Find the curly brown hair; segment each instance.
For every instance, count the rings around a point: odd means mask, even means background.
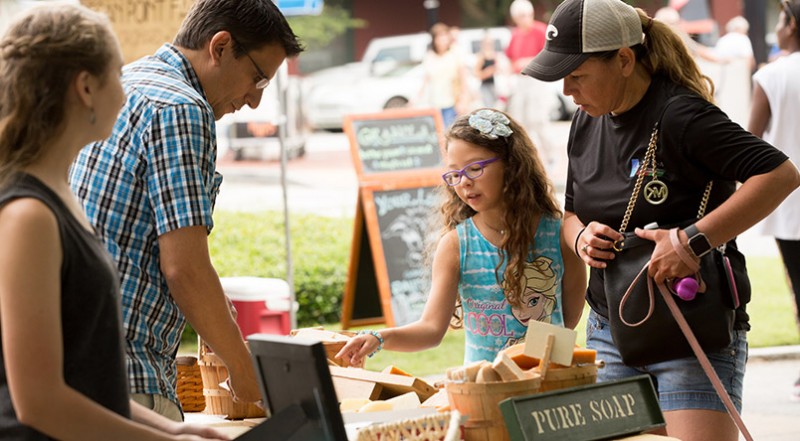
[[[520,306],[521,300],[523,270],[527,259],[533,249],[538,219],[543,215],[560,218],[562,213],[554,193],[554,187],[547,175],[537,150],[524,128],[512,118],[506,114],[510,121],[509,127],[513,132],[510,136],[491,139],[469,125],[469,117],[483,108],[472,113],[459,117],[453,124],[446,136],[447,143],[457,139],[490,150],[500,158],[504,168],[503,192],[507,230],[500,245],[500,261],[495,271],[498,282],[503,286],[506,298],[511,305]],[[457,225],[476,214],[472,208],[459,198],[453,187],[443,186],[444,200],[440,212],[442,223],[442,236],[455,229]],[[460,301],[452,325],[456,327],[460,326]],[[507,268],[501,281],[500,269],[505,262]]]

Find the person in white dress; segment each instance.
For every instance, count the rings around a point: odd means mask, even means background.
[[[775,32],[780,48],[789,54],[765,66],[753,75],[754,86],[751,112],[748,130],[780,149],[795,163],[800,163],[800,124],[796,124],[800,111],[800,33],[797,26],[800,21],[800,0],[783,1]],[[789,285],[794,294],[797,323],[800,330],[800,190],[795,190],[777,209],[756,227],[763,235],[774,235],[783,260]],[[800,377],[795,384],[792,396],[794,400],[800,401]]]

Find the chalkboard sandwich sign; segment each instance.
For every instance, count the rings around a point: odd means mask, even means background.
[[[510,398],[499,404],[504,417],[511,441],[554,441],[558,440],[585,441],[616,439],[663,427],[665,423],[650,377],[644,375],[613,382],[607,382],[521,397]]]
[[[389,180],[423,176],[438,177],[441,172],[441,136],[443,128],[439,112],[434,109],[392,109],[380,113],[345,116],[343,127],[349,139],[355,167],[360,183],[364,184],[373,181],[385,182]]]
[[[374,114],[346,115],[343,127],[348,136],[359,183],[359,191],[356,211],[348,277],[343,298],[342,327],[380,323],[395,326],[413,322],[420,317],[427,297],[429,273],[424,261],[425,249],[439,228],[433,222],[439,202],[437,188],[442,185],[442,123],[440,113],[434,109],[394,109]]]

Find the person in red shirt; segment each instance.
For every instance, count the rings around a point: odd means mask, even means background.
[[[543,48],[545,43],[546,27],[546,23],[534,20],[534,6],[527,0],[514,0],[510,6],[510,15],[516,26],[512,31],[512,35],[508,46],[505,53],[511,62],[514,73],[519,74],[529,63]]]
[[[549,85],[532,77],[521,75],[521,70],[545,47],[547,24],[534,20],[534,8],[529,0],[514,0],[510,6],[510,15],[515,25],[506,53],[515,74],[509,98],[508,112],[523,125],[536,146],[544,164],[547,168],[551,168],[553,155],[549,153],[550,149],[557,147],[546,135],[545,125],[550,121],[550,111],[555,105],[555,94]]]

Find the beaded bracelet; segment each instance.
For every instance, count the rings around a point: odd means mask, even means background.
[[[379,343],[378,347],[372,352],[367,356],[371,358],[380,351],[381,351],[384,343],[384,339],[383,338],[378,331],[372,330],[362,330],[357,333],[357,335],[371,335],[378,339]]]
[[[578,245],[578,241],[583,232],[585,231],[586,227],[585,225],[579,232],[577,236],[576,237],[574,244],[574,251],[576,255],[576,256],[580,257],[577,246]]]

